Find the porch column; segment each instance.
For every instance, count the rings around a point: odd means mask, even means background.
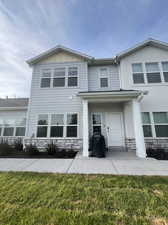
[[[146,158],[146,149],[144,140],[144,136],[143,132],[142,123],[141,117],[140,104],[137,99],[136,99],[132,101],[133,116],[134,130],[135,134],[136,148],[136,155],[141,158]]]
[[[83,100],[83,156],[88,157],[89,155],[88,149],[89,147],[89,137],[88,124],[89,120],[88,122],[88,102],[87,100]]]

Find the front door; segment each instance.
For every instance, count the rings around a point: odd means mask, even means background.
[[[124,133],[123,122],[122,113],[117,113],[119,112],[113,113],[110,112],[106,114],[106,126],[107,132],[108,146],[124,146]]]

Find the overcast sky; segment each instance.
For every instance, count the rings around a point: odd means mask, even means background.
[[[22,97],[29,96],[30,90],[31,74],[31,70],[24,61],[42,52],[59,44],[61,44],[73,49],[78,50],[95,57],[112,57],[117,53],[130,47],[138,42],[140,42],[150,37],[168,42],[168,0],[0,0],[0,97],[10,96],[8,97]]]

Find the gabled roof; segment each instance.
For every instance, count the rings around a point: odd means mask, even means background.
[[[0,110],[4,108],[6,109],[7,108],[26,108],[28,107],[28,103],[29,99],[27,98],[13,98],[1,99],[0,97]]]
[[[47,57],[52,56],[52,55],[62,51],[75,55],[79,57],[81,57],[87,60],[89,60],[93,59],[93,57],[80,52],[75,50],[73,50],[69,48],[65,47],[61,45],[57,45],[57,46],[46,51],[40,54],[39,55],[28,60],[27,61],[27,62],[30,66],[34,64]]]
[[[168,50],[168,43],[157,40],[150,38],[146,40],[138,44],[137,44],[134,46],[116,55],[116,58],[119,59],[120,59],[137,51],[140,49],[141,49],[146,46],[153,46],[163,49]]]

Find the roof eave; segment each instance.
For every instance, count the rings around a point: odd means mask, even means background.
[[[137,97],[141,95],[145,95],[149,92],[145,91],[126,91],[118,92],[120,91],[112,92],[108,91],[110,92],[91,92],[93,93],[87,92],[79,92],[78,95],[80,97],[101,97],[99,96],[103,97],[105,96],[108,97],[106,96],[117,97],[125,96],[128,97]]]

